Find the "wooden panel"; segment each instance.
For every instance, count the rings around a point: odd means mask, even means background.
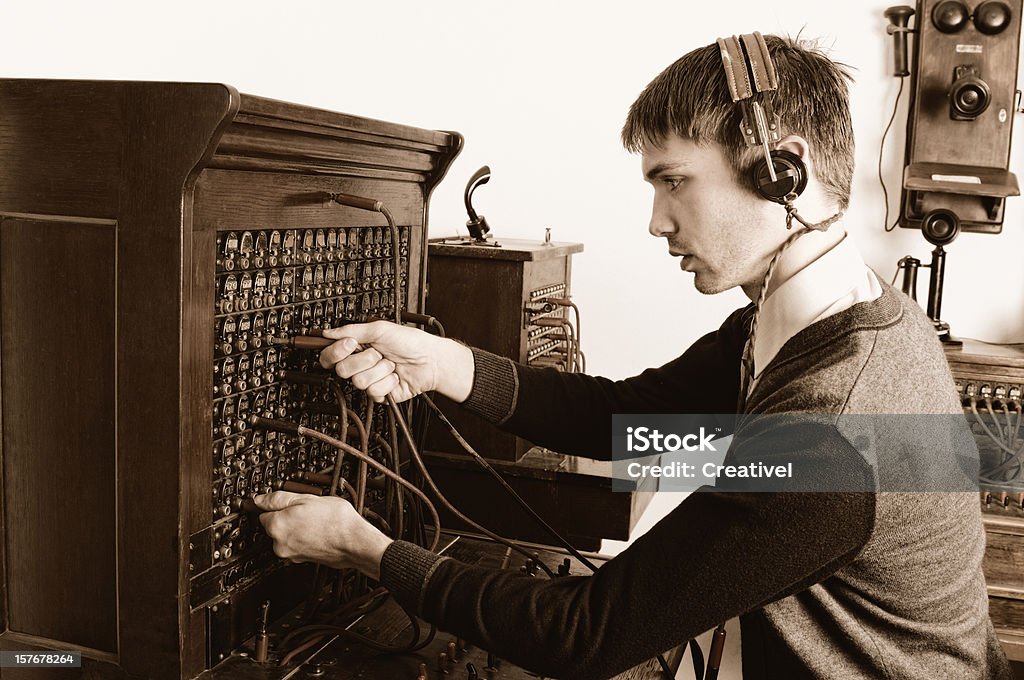
[[[0,224],[0,306],[2,310],[2,354],[4,513],[7,553],[8,620],[12,630],[110,652],[117,652],[116,508],[115,465],[115,319],[116,235],[114,225],[5,219]]]
[[[985,516],[986,542],[984,569],[987,582],[990,587],[998,587],[1012,589],[1019,593],[1019,598],[1024,600],[1024,519],[1003,518],[997,519]],[[1024,631],[1024,617],[1017,622],[1019,627]]]
[[[450,144],[450,134],[438,131],[426,130],[406,125],[375,120],[281,101],[247,94],[242,94],[240,112],[245,118],[256,117],[282,121],[291,121],[333,129],[371,132],[376,135],[395,138],[401,143],[407,140],[411,142],[444,146]]]
[[[183,665],[190,656],[182,638],[188,602],[177,594],[186,592],[188,534],[181,521],[191,499],[179,481],[190,437],[189,420],[198,406],[183,401],[190,366],[183,366],[182,343],[185,292],[190,286],[191,263],[183,252],[191,238],[184,201],[197,170],[211,154],[220,132],[237,106],[237,93],[227,86],[207,84],[136,83],[127,85],[126,125],[132,130],[123,165],[119,247],[118,372],[120,516],[125,519],[121,532],[120,568],[121,664],[126,671],[152,678],[191,677]]]
[[[429,245],[427,312],[442,322],[449,336],[476,347],[517,360],[523,359],[524,334],[522,324],[523,262],[456,257],[434,256],[434,245]],[[481,418],[453,405],[449,400],[439,396],[437,402],[461,433],[485,457],[504,460],[516,460],[529,448],[529,444],[496,428]],[[427,445],[430,450],[452,452],[464,451],[451,435],[440,426],[433,426],[428,433]]]
[[[318,162],[329,166],[335,163],[342,165],[366,165],[405,170],[420,173],[428,173],[434,168],[434,159],[427,152],[418,152],[406,149],[394,149],[320,135],[263,128],[254,126],[236,124],[230,127],[224,136],[218,149],[218,155],[261,157],[280,155],[287,157],[298,156],[305,162]]]
[[[389,136],[380,128],[369,130],[374,121],[347,116],[350,126],[324,125],[311,122],[307,119],[291,118],[287,115],[280,117],[251,113],[241,110],[234,120],[235,125],[257,126],[263,128],[283,131],[302,132],[319,136],[331,137],[380,146],[423,151],[435,153],[453,143],[448,133],[433,131],[417,130],[429,135],[433,142],[415,141],[409,136]],[[301,114],[319,110],[303,107],[294,107]],[[325,120],[332,116],[344,116],[323,111]],[[249,96],[242,93],[243,107]],[[416,127],[409,130],[417,131]]]
[[[210,483],[212,476],[212,394],[214,321],[213,316],[215,252],[215,232],[211,230],[193,230],[190,239],[186,233],[182,267],[191,274],[183,291],[182,342],[182,384],[181,405],[183,434],[182,459],[179,474],[179,484],[186,500],[182,503],[184,534],[188,536],[208,525],[212,510]],[[178,614],[184,619],[181,655],[185,676],[191,676],[205,669],[207,663],[206,614],[204,610],[191,611],[187,597],[181,597]],[[191,542],[180,556],[181,570],[187,580],[194,575]],[[192,191],[188,191],[183,202],[185,208],[184,225],[192,222],[194,210]],[[179,592],[188,592],[189,586],[182,585]]]
[[[1024,378],[1024,344],[991,344],[965,338],[962,346],[944,346],[945,355],[955,376],[964,371],[981,374],[994,373],[1006,380],[1016,377]]]
[[[111,85],[88,82],[14,80],[2,79],[0,83],[0,99],[4,103],[0,120],[0,209],[10,212],[53,214],[113,218],[117,208],[123,123],[119,90],[111,97]]]
[[[919,3],[917,17],[919,45],[915,51],[914,69],[913,128],[908,144],[913,162],[959,163],[963,165],[1002,168],[1007,167],[1014,109],[1019,39],[1021,24],[1021,1],[1010,1],[1011,19],[1009,26],[1000,34],[989,36],[980,33],[970,21],[960,32],[949,34],[940,33],[931,20],[932,10],[942,0],[923,0]],[[992,100],[989,108],[974,121],[951,120],[949,94],[954,78],[954,68],[962,65],[977,67],[980,78],[990,86]],[[1001,119],[998,113],[1001,109],[1007,112]]]
[[[183,376],[182,411],[190,415],[183,422],[187,429],[181,472],[181,484],[190,500],[184,509],[186,533],[190,535],[203,529],[209,524],[212,511],[212,498],[210,492],[210,481],[213,477],[212,436],[214,302],[215,232],[207,230],[193,232],[187,252],[192,273],[184,302],[183,331]]]
[[[574,242],[555,242],[545,243],[541,241],[520,239],[509,239],[503,238],[495,240],[496,245],[475,245],[461,237],[445,237],[431,240],[430,255],[489,260],[540,261],[566,257],[583,251],[583,244]]]
[[[1021,632],[1020,622],[1024,620],[1024,601],[1015,599],[998,597],[990,597],[989,602],[990,617],[995,627],[1020,636]]]
[[[204,172],[197,183],[195,199],[195,228],[222,231],[231,229],[332,227],[341,224],[356,226],[382,226],[387,224],[383,215],[328,202],[326,193],[340,192],[369,197],[382,201],[400,225],[423,226],[423,191],[415,184],[356,178],[344,178],[246,172],[212,169]]]
[[[132,680],[116,666],[116,657],[89,653],[94,656],[101,656],[102,660],[82,655],[82,668],[28,668],[20,669],[4,668],[2,676],[3,680],[96,680],[100,678],[107,680]],[[9,631],[0,635],[0,649],[7,651],[24,651],[45,653],[55,648],[51,641]],[[78,651],[73,646],[65,644],[58,647],[58,651]]]
[[[124,194],[121,204],[122,243],[119,254],[122,274],[119,323],[123,359],[118,368],[120,401],[124,416],[119,429],[124,549],[121,553],[122,606],[121,613],[122,666],[126,671],[156,678],[178,678],[184,676],[183,661],[188,655],[180,637],[187,605],[178,596],[187,581],[187,535],[181,522],[181,508],[192,502],[178,482],[183,459],[187,459],[188,419],[193,418],[192,405],[182,412],[181,349],[185,291],[191,286],[188,265],[182,258],[187,230],[183,200],[202,162],[211,156],[221,130],[238,106],[238,93],[222,85],[187,85],[142,83],[129,86],[130,108],[127,117],[132,133],[123,175]]]
[[[1024,635],[1018,631],[1013,631],[1000,628],[996,629],[997,636],[1007,657],[1011,660],[1011,668],[1015,675],[1013,676],[1019,680],[1024,679]]]
[[[445,325],[448,335],[480,348],[515,359],[520,359],[520,337],[522,331],[523,270],[522,263],[436,256],[431,252],[428,261],[428,288],[427,311]]]

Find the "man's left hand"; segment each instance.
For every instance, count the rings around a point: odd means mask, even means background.
[[[274,541],[273,550],[280,557],[295,562],[315,562],[335,568],[356,568],[371,578],[379,581],[381,557],[392,540],[360,516],[349,502],[339,497],[290,493],[282,490],[254,497],[255,505],[262,511],[260,520],[267,533]]]

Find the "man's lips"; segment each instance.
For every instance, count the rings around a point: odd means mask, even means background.
[[[694,262],[695,258],[693,254],[686,253],[682,251],[670,250],[670,254],[675,257],[681,257],[680,268],[685,271],[689,271],[688,266]]]

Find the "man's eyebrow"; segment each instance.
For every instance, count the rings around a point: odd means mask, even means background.
[[[646,181],[651,181],[658,177],[662,173],[666,171],[679,169],[686,166],[686,163],[678,162],[664,162],[656,165],[645,173]]]

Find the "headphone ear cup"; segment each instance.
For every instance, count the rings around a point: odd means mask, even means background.
[[[756,163],[751,172],[754,190],[765,199],[782,204],[786,204],[786,197],[792,194],[799,196],[807,186],[807,174],[806,167],[800,157],[793,153],[785,150],[775,150],[770,152],[777,179],[773,183],[768,168],[767,161],[762,159]]]

